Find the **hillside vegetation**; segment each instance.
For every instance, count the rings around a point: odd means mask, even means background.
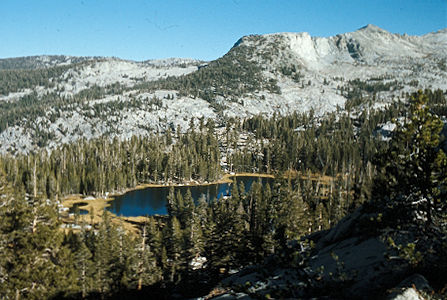
[[[210,119],[224,127],[229,118],[249,118],[259,115],[271,117],[275,114],[284,116],[310,112],[319,117],[345,107],[345,103],[355,104],[369,99],[376,110],[407,99],[409,94],[419,89],[446,90],[447,74],[446,63],[447,31],[443,30],[421,36],[400,36],[371,25],[356,31],[325,38],[313,37],[306,33],[283,33],[242,37],[223,57],[210,62],[205,62],[188,59],[172,59],[138,62],[115,58],[48,56],[29,57],[0,60],[0,153],[28,153],[44,148],[48,150],[82,139],[93,139],[105,136],[122,140],[164,132],[170,127],[179,127],[183,133],[188,130],[191,117]],[[355,109],[361,113],[365,104]]]
[[[209,63],[185,58],[136,62],[116,58],[44,56],[0,60],[0,299],[144,299],[201,298],[230,299],[248,298],[350,299],[407,297],[445,299],[447,286],[444,274],[447,267],[447,67],[447,29],[421,36],[394,35],[371,24],[359,30],[326,38],[312,37],[306,33],[282,33],[242,37],[224,56]],[[193,198],[190,190],[182,193],[170,188],[166,215],[123,219],[104,210],[108,196],[151,184],[166,189],[173,185],[209,184],[238,173],[263,174],[271,179],[253,183],[250,191],[235,179],[230,194],[219,199]],[[94,202],[87,215],[81,216],[78,206],[72,216],[65,203]]]
[[[419,93],[411,97],[410,104],[388,112],[398,124],[390,142],[377,139],[369,145],[361,140],[359,133],[353,133],[350,118],[330,119],[316,126],[296,116],[273,120],[253,119],[242,126],[256,133],[253,138],[274,149],[270,155],[262,150],[264,160],[260,161],[246,149],[234,154],[233,162],[235,169],[248,164],[279,174],[272,185],[254,184],[249,192],[234,183],[230,197],[208,202],[202,198],[195,204],[189,192],[185,195],[170,193],[168,200],[168,217],[149,217],[141,224],[138,236],[129,234],[110,221],[109,213],[104,210],[103,221],[91,228],[82,222],[80,232],[63,233],[59,228],[55,198],[74,192],[102,192],[106,189],[134,185],[141,180],[179,180],[183,178],[209,178],[218,174],[213,172],[218,156],[213,124],[204,125],[198,131],[146,140],[134,139],[126,143],[100,141],[85,142],[55,151],[48,157],[45,152],[26,158],[3,157],[0,164],[2,169],[1,244],[3,255],[0,261],[1,294],[5,297],[41,298],[46,297],[110,297],[122,295],[140,297],[144,294],[169,298],[175,293],[188,297],[204,295],[229,273],[241,271],[220,285],[226,293],[243,293],[256,297],[328,297],[363,297],[374,290],[374,295],[381,295],[411,274],[418,273],[427,278],[438,293],[442,293],[443,282],[440,275],[446,266],[445,256],[447,163],[440,117],[433,112],[441,106],[433,103],[434,93]],[[378,256],[378,263],[383,261],[386,267],[371,271],[349,261],[355,258],[348,255],[364,245],[368,246],[373,256],[378,255],[374,249],[387,249],[388,256]],[[281,173],[295,167],[294,163],[309,171],[333,173],[332,179],[325,183],[291,176],[284,178]],[[188,169],[189,164],[174,169],[170,160],[180,157],[181,161],[194,158],[195,151],[202,158],[205,152],[210,155],[207,160],[190,163],[200,169]],[[291,156],[294,151],[279,146],[283,141],[297,139],[297,145],[304,143],[298,162]],[[337,147],[337,135],[350,133],[357,143]],[[325,148],[314,136],[320,134],[323,140],[327,129],[331,134],[333,148]],[[323,251],[351,238],[352,243],[345,244],[343,252],[335,246],[330,255]],[[283,274],[274,281],[264,284],[272,270]],[[364,122],[365,129],[378,117],[369,113]],[[389,272],[394,275],[372,283],[376,277]],[[166,148],[170,154],[157,158],[161,152],[159,147]],[[302,131],[285,129],[300,128],[301,122],[310,126]],[[31,270],[23,272],[23,266],[32,266]],[[255,271],[257,277],[243,277]],[[285,284],[290,278],[295,278],[294,284]],[[311,152],[302,151],[313,146],[315,150]],[[241,278],[253,278],[241,284]],[[336,284],[344,289],[331,289]],[[258,265],[246,270],[243,266]],[[343,155],[335,154],[343,148]]]

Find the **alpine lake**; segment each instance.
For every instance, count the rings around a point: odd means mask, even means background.
[[[162,186],[160,187],[149,187],[130,191],[122,195],[116,196],[114,200],[110,201],[107,210],[118,216],[127,217],[150,216],[157,215],[167,215],[167,199],[171,186]],[[231,176],[232,182],[201,185],[195,185],[173,186],[175,195],[179,190],[184,197],[189,188],[193,199],[196,203],[200,197],[205,197],[207,202],[217,200],[225,196],[230,196],[233,183],[239,186],[241,181],[244,185],[245,191],[248,192],[254,182],[261,182],[261,184],[272,183],[274,179],[269,177],[249,176]]]

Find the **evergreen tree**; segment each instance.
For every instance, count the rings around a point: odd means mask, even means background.
[[[74,284],[75,280],[73,271],[66,266],[70,266],[71,255],[67,248],[62,245],[63,237],[62,233],[59,229],[59,224],[55,208],[51,202],[37,197],[27,201],[23,193],[15,193],[7,182],[4,174],[0,165],[0,235],[1,239],[0,246],[2,253],[0,260],[0,297],[5,298],[17,298],[24,297],[32,299],[39,299],[44,297],[55,296],[59,291],[72,292],[75,288]]]
[[[137,289],[141,290],[143,286],[151,285],[156,282],[159,278],[158,269],[156,265],[156,258],[154,252],[154,247],[151,247],[150,239],[151,237],[151,228],[148,224],[144,224],[141,231],[141,235],[136,244],[137,245],[135,261],[134,265],[132,267],[137,284]]]
[[[380,155],[377,160],[379,174],[375,182],[373,194],[378,201],[385,201],[384,205],[392,210],[394,218],[405,222],[423,220],[426,226],[437,225],[440,217],[445,211],[447,203],[446,197],[447,181],[447,157],[444,151],[440,146],[441,140],[445,138],[439,135],[444,125],[438,116],[431,113],[427,104],[428,96],[420,91],[411,96],[409,114],[404,124],[397,123],[397,128],[388,150]]]
[[[167,247],[168,263],[167,265],[169,269],[169,281],[175,283],[181,280],[182,276],[182,273],[185,269],[186,262],[184,260],[185,255],[184,250],[184,239],[183,234],[180,223],[176,216],[170,218],[168,227],[164,237]]]
[[[73,254],[73,261],[72,263],[73,267],[76,271],[76,273],[78,288],[82,298],[85,298],[88,294],[93,288],[93,273],[94,271],[92,258],[93,256],[91,252],[86,243],[89,234],[86,231],[84,226],[82,226],[81,232],[78,234],[71,232],[65,238],[70,250]]]
[[[246,246],[247,241],[244,237],[244,224],[243,217],[237,205],[229,198],[222,198],[218,201],[214,201],[212,205],[212,220],[208,221],[207,236],[208,238],[205,247],[205,251],[210,269],[214,272],[219,272],[221,269],[227,271],[240,265],[242,261],[247,261],[247,257]]]
[[[122,239],[122,229],[117,227],[111,222],[109,212],[104,210],[101,222],[97,234],[93,237],[94,239],[93,245],[94,247],[93,251],[94,255],[93,259],[96,271],[94,275],[95,289],[104,295],[120,288],[123,283],[122,280],[125,275],[126,269],[125,259],[127,255],[125,248],[126,245]]]
[[[170,186],[167,198],[167,204],[166,202],[167,207],[167,211],[169,216],[177,216],[178,214],[178,209],[175,196],[174,187]]]
[[[190,189],[187,189],[187,190],[184,197],[183,198],[183,207],[180,216],[180,220],[181,224],[185,227],[188,227],[192,221],[195,208],[195,206]]]
[[[158,222],[152,217],[150,217],[147,224],[147,245],[148,249],[154,256],[155,261],[154,261],[152,270],[151,272],[153,276],[153,281],[156,282],[162,279],[162,269],[166,261],[166,260],[162,261],[163,238],[160,230],[158,226]]]

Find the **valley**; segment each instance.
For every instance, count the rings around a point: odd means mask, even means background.
[[[396,35],[371,24],[357,30],[328,37],[313,37],[306,33],[281,33],[242,36],[224,56],[212,61],[176,58],[135,62],[114,57],[37,56],[0,59],[0,254],[0,298],[105,299],[127,298],[266,299],[300,298],[335,299],[384,298],[411,292],[438,300],[446,296],[447,218],[447,28],[420,36]]]

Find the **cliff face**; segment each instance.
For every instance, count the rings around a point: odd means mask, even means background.
[[[420,36],[393,34],[372,24],[358,30],[329,37],[313,37],[306,33],[280,33],[242,37],[226,55],[209,63],[188,59],[173,59],[137,62],[112,58],[90,57],[42,56],[0,60],[0,126],[0,153],[28,153],[41,146],[49,150],[82,138],[90,139],[105,135],[122,139],[165,131],[171,127],[187,130],[191,117],[212,119],[219,123],[229,117],[248,118],[255,115],[287,114],[312,111],[319,116],[343,108],[347,100],[354,98],[374,99],[374,109],[386,106],[408,93],[421,89],[447,90],[447,29]],[[32,102],[32,116],[23,108]]]
[[[336,74],[337,70],[329,67],[336,65],[340,66],[340,70],[350,68],[356,70],[355,74],[367,76],[370,71],[381,73],[392,72],[393,68],[398,68],[411,70],[411,65],[420,62],[437,64],[447,58],[447,54],[443,51],[447,46],[447,33],[446,29],[420,36],[414,36],[394,34],[373,25],[368,25],[358,30],[329,37],[313,37],[306,33],[279,33],[256,36],[248,36],[239,40],[234,47],[250,47],[254,61],[266,61],[278,65],[295,62],[310,71],[317,71],[335,76],[341,75],[346,78],[350,78],[356,75],[345,73]],[[437,67],[431,71],[436,71]]]

